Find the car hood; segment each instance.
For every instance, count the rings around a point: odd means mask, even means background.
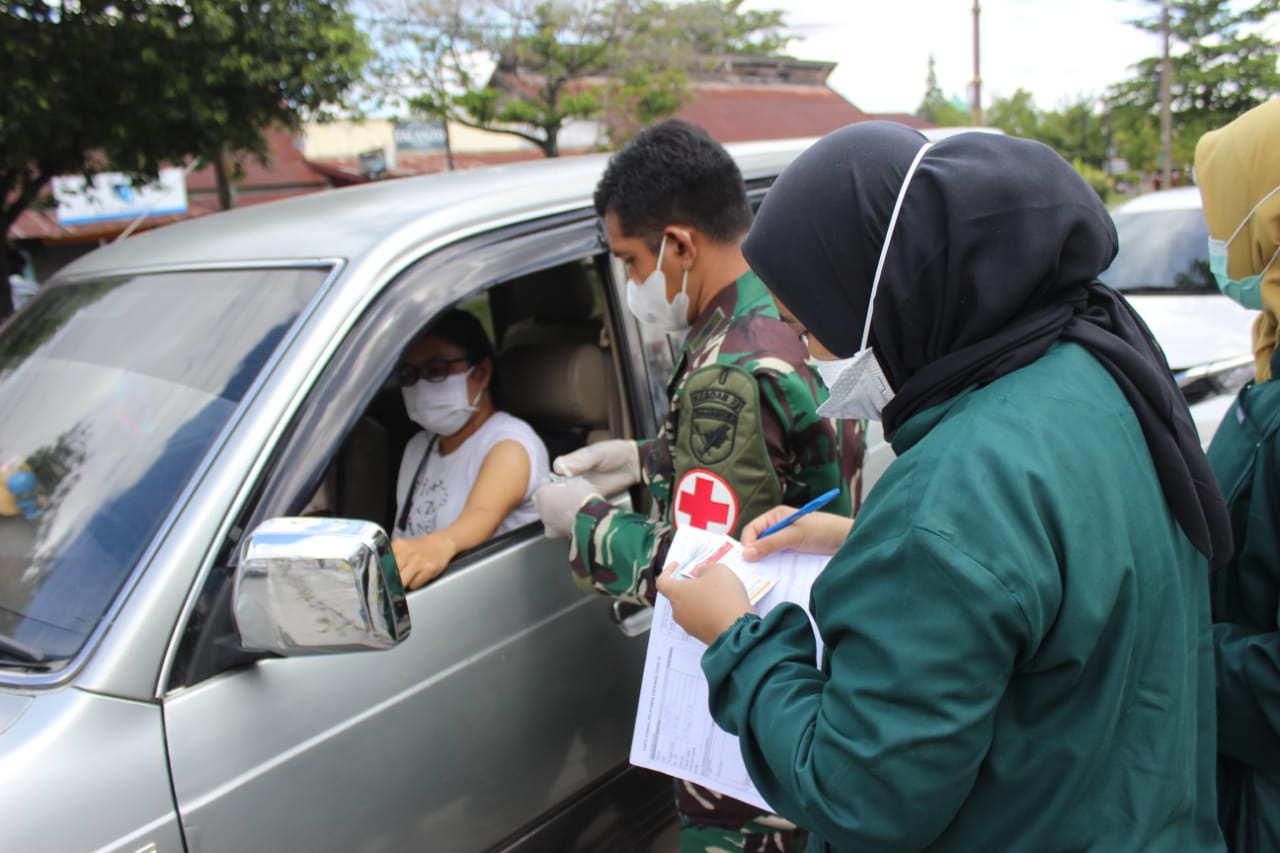
[[[1154,294],[1126,296],[1127,300],[1145,321],[1164,351],[1170,367],[1176,371],[1234,357],[1250,355],[1252,348],[1252,325],[1257,313],[1243,308],[1222,295]]]

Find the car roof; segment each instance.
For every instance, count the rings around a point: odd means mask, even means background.
[[[224,264],[267,263],[339,258],[354,262],[370,254],[449,241],[503,225],[590,206],[594,190],[609,156],[602,154],[567,157],[375,182],[216,213],[158,228],[105,246],[72,262],[59,273],[59,279],[77,279],[122,270],[173,269]],[[727,145],[747,181],[774,176],[814,140],[808,138]]]
[[[1115,208],[1115,213],[1125,213],[1193,209],[1200,209],[1202,204],[1199,188],[1191,185],[1190,187],[1179,187],[1140,195],[1121,204]]]

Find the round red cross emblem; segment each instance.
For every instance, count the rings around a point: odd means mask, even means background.
[[[738,501],[735,493],[724,478],[706,469],[692,469],[679,480],[675,490],[673,517],[677,526],[686,525],[716,533],[725,534],[730,533],[736,525],[739,513]]]

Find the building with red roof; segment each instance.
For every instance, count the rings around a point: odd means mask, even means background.
[[[210,167],[190,170],[186,176],[187,211],[183,213],[145,217],[137,220],[112,219],[72,224],[59,223],[52,192],[47,189],[36,203],[22,213],[9,229],[7,236],[33,262],[37,279],[43,280],[74,258],[127,233],[135,233],[182,220],[217,212],[219,208],[214,170]],[[268,150],[265,162],[248,155],[241,160],[242,176],[235,180],[235,204],[239,208],[287,197],[326,190],[340,184],[305,159],[290,133],[274,128],[265,134]]]
[[[868,114],[859,109],[826,84],[835,63],[769,57],[726,56],[694,75],[691,100],[675,115],[705,127],[712,136],[725,143],[786,138],[820,136],[850,123],[887,118],[922,130],[933,125],[909,114]],[[333,134],[313,146],[281,129],[267,132],[268,155],[264,163],[248,156],[241,161],[242,176],[235,181],[235,206],[240,207],[372,180],[499,164],[543,157],[541,149],[509,134],[488,134],[460,127],[453,129],[452,165],[445,151],[396,149],[390,121],[371,132],[340,135],[337,147],[332,142]],[[119,236],[218,211],[215,175],[211,167],[191,171],[186,175],[187,212],[148,217],[135,221],[120,219],[67,225],[57,221],[51,192],[17,218],[7,237],[30,257],[41,280],[78,255]],[[563,155],[608,148],[607,121],[577,122],[561,138]],[[501,68],[492,77],[492,84],[517,94],[537,82]],[[361,155],[369,156],[369,145],[385,151],[385,168],[372,175]]]

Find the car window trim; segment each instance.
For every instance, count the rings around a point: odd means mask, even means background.
[[[73,680],[97,648],[107,630],[116,620],[122,608],[164,544],[177,519],[185,512],[194,494],[252,403],[257,397],[309,318],[314,313],[338,278],[345,263],[341,259],[329,258],[304,261],[275,261],[259,263],[199,264],[178,267],[148,268],[144,271],[122,272],[117,275],[179,274],[214,270],[243,269],[247,270],[312,268],[329,270],[316,292],[300,312],[266,361],[191,475],[158,528],[156,534],[130,569],[112,601],[75,655],[60,669],[50,672],[19,672],[0,667],[0,687],[45,688],[60,686]],[[104,277],[100,274],[72,280],[91,281]]]

